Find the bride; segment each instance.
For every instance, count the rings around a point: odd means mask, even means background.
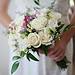
[[[65,55],[66,47],[70,39],[74,34],[75,33],[75,29],[73,27],[71,30],[63,34],[65,35],[62,36],[62,40],[58,41],[57,40],[57,44],[53,49],[55,50],[50,50],[49,54],[48,55],[50,56],[46,57],[45,56],[41,54],[40,61],[38,62],[30,61],[32,62],[27,61],[26,59],[22,60],[19,68],[13,75],[64,75],[65,72],[65,75],[69,75],[66,70],[62,72],[60,72],[59,68],[57,66],[50,58],[51,56],[53,60],[58,61],[62,60],[62,59],[64,56]],[[7,0],[0,0],[0,20],[1,24],[7,28],[8,29],[9,24],[15,19],[15,15],[16,16],[18,12],[21,13],[22,13],[27,9],[25,8],[30,8],[37,7],[37,6],[34,2],[34,0],[9,0],[11,1]],[[63,15],[62,18],[63,22],[68,23],[69,23],[67,19],[67,15],[69,7],[69,0],[40,0],[40,6],[43,7],[53,7],[53,9],[59,12]],[[10,53],[10,62],[11,64],[12,62],[11,58],[13,53],[13,48],[11,48]],[[67,52],[66,53],[70,53],[72,56],[72,51],[67,50],[69,51]],[[1,36],[2,38],[5,36]],[[6,43],[8,42],[4,42],[2,43]],[[2,34],[1,32],[0,36]],[[12,64],[8,65],[10,66]],[[72,24],[74,24],[73,22]]]

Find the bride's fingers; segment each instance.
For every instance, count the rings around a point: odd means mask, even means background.
[[[64,51],[59,54],[60,55],[54,58],[55,61],[59,61],[63,59],[65,54],[65,51]]]
[[[54,55],[55,56],[56,56],[62,51],[58,50],[54,50],[50,52],[49,55],[50,56]]]
[[[60,48],[59,52],[57,49],[57,51],[54,55],[55,57],[59,57],[61,54],[65,53],[65,50],[61,50]]]
[[[48,57],[51,52],[52,54],[54,49],[53,48],[49,48],[48,51]]]
[[[50,52],[49,52],[48,56],[50,56],[54,55],[55,57],[59,56],[59,54],[63,51],[60,49],[54,49]]]

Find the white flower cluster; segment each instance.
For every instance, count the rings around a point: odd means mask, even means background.
[[[59,19],[61,18],[61,14],[53,11],[48,10],[50,9],[43,8],[45,9],[40,10],[40,15],[36,17],[38,18],[36,18],[30,22],[31,29],[34,29],[38,31],[38,35],[37,33],[31,33],[28,35],[28,39],[26,40],[28,40],[28,44],[31,46],[35,47],[36,48],[40,47],[41,44],[48,45],[52,44],[52,42],[51,42],[53,39],[50,33],[50,29],[54,30],[56,26],[57,28],[58,24],[57,24]],[[48,15],[48,16],[47,17],[47,15]]]
[[[30,32],[28,36],[25,37],[25,40],[24,39],[21,41],[20,40],[20,45],[21,47],[22,45],[24,49],[24,46],[23,45],[24,41],[26,42],[29,47],[34,46],[32,47],[37,48],[41,46],[41,44],[45,45],[49,45],[53,43],[51,42],[53,39],[52,35],[51,34],[50,29],[54,30],[56,26],[57,28],[58,24],[57,24],[59,19],[61,18],[61,14],[57,12],[53,11],[49,9],[44,8],[44,9],[39,10],[39,14],[36,18],[31,21],[30,22],[28,25],[29,28],[30,26],[31,30],[35,29],[37,31],[35,32]],[[24,15],[19,17],[14,21],[17,26],[16,27],[16,31],[15,32],[17,35],[17,37],[21,35],[19,32],[21,28],[21,24],[23,24],[24,16]],[[22,44],[21,42],[23,42]]]

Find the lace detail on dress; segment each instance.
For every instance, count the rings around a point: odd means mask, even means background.
[[[17,12],[24,13],[25,12],[27,8],[34,9],[32,8],[38,7],[42,8],[47,7],[53,8],[55,6],[55,2],[58,0],[40,0],[40,6],[39,6],[36,4],[35,4],[34,0],[21,0],[17,1],[19,0],[14,0],[17,8],[16,9],[15,11]]]

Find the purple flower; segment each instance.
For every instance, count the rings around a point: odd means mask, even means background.
[[[26,27],[28,25],[26,24],[30,24],[28,23],[33,20],[34,18],[35,20],[36,15],[33,15],[29,16],[25,16],[23,26]]]
[[[21,27],[21,31],[25,31],[27,27],[27,26],[30,22],[31,21],[34,19],[35,19],[36,15],[33,15],[29,16],[25,16],[24,19],[23,23]]]
[[[24,24],[22,25],[27,26],[28,23],[29,25],[30,20],[30,16],[25,16],[24,20]]]

